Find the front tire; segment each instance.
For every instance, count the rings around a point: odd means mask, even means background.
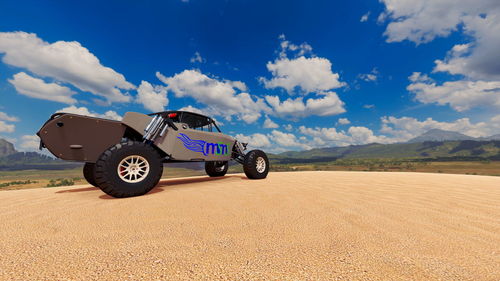
[[[267,177],[269,170],[269,161],[264,151],[258,150],[252,150],[245,155],[244,159],[243,168],[246,175],[249,179],[263,179]]]
[[[228,169],[228,161],[209,161],[205,162],[205,170],[208,176],[213,177],[221,177],[225,175],[227,173]]]
[[[84,177],[88,183],[95,187],[98,187],[97,183],[95,181],[95,163],[90,163],[86,162],[83,168],[83,173]]]
[[[107,150],[100,156],[95,165],[95,181],[102,191],[113,197],[122,198],[142,195],[147,193],[157,185],[161,177],[163,169],[163,164],[160,154],[151,146],[142,142],[132,141],[127,141],[115,145]]]

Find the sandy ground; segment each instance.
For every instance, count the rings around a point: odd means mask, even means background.
[[[296,172],[292,173],[271,173],[267,180],[257,181],[248,180],[241,175],[232,175],[221,178],[204,177],[162,180],[159,186],[145,196],[125,199],[114,199],[89,186],[19,190],[0,192],[0,279],[5,280],[275,280],[500,280],[500,177],[408,173],[322,172]]]

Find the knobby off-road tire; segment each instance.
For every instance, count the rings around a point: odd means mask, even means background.
[[[223,176],[227,173],[228,169],[228,161],[209,161],[205,162],[205,170],[208,176],[213,177],[219,177]]]
[[[122,198],[142,195],[147,193],[157,185],[161,177],[163,169],[163,164],[160,154],[150,145],[141,142],[129,141],[119,143],[108,149],[100,156],[95,165],[95,181],[102,191],[113,197]]]
[[[84,167],[83,168],[83,173],[84,177],[88,183],[95,187],[98,187],[97,183],[95,181],[95,163],[85,163]]]
[[[263,179],[267,177],[269,170],[269,161],[264,151],[258,150],[252,150],[246,154],[244,158],[243,169],[246,175],[250,179]]]

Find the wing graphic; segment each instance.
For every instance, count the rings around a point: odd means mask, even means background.
[[[182,133],[179,133],[180,136],[176,137],[182,141],[185,147],[186,148],[192,151],[204,153],[203,154],[206,156],[208,154],[206,154],[204,149],[205,145],[206,142],[202,140],[193,140],[191,139],[186,135]]]

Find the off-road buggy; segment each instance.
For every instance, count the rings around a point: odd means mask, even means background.
[[[269,170],[269,160],[262,150],[254,150],[244,153],[248,144],[242,143],[227,135],[223,134],[213,119],[196,113],[183,111],[166,111],[147,115],[134,112],[127,112],[121,121],[117,121],[67,113],[54,113],[36,134],[41,138],[40,148],[46,148],[57,157],[66,160],[85,162],[83,172],[87,181],[112,197],[127,197],[143,195],[156,186],[162,175],[163,163],[174,162],[205,162],[205,169],[208,176],[213,177],[224,176],[228,170],[228,161],[233,160],[243,165],[243,170],[249,179],[265,179]]]

